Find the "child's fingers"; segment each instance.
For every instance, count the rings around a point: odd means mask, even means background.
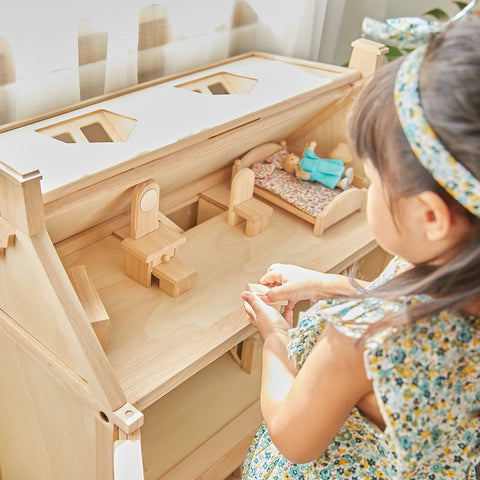
[[[289,301],[289,303],[285,308],[284,313],[284,317],[290,328],[294,327],[293,326],[294,317],[293,310],[294,304],[291,304]]]
[[[251,305],[246,301],[244,301],[244,307],[246,312],[249,316],[253,324],[257,323],[256,322],[256,314]]]
[[[264,302],[253,292],[248,291],[244,291],[241,295],[241,298],[250,305],[253,310],[256,311],[260,309],[264,306]]]
[[[244,308],[254,324],[256,323],[257,312],[261,311],[264,306],[264,304],[256,294],[252,292],[246,291],[241,294],[241,297],[244,301]]]
[[[296,296],[296,289],[294,285],[287,282],[286,284],[279,286],[272,287],[264,296],[265,303],[271,303],[279,301],[285,300],[296,303],[294,299]]]
[[[282,267],[282,264],[272,264],[267,270],[267,272],[260,278],[260,283],[267,285],[281,285],[284,280],[281,267]]]
[[[259,283],[270,286],[275,285],[280,285],[282,284],[283,276],[276,272],[272,271],[267,273],[261,277]]]

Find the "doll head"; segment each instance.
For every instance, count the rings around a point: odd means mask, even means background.
[[[296,168],[299,164],[300,162],[300,158],[296,155],[292,153],[291,153],[286,156],[282,162],[282,166],[286,172],[293,174],[297,173],[296,172]]]

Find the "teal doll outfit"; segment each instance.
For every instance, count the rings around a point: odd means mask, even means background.
[[[261,426],[251,445],[244,463],[243,480],[295,480],[385,479],[390,480],[421,479],[431,480],[458,479],[475,480],[474,467],[480,459],[480,393],[478,389],[480,378],[480,317],[471,317],[450,311],[446,311],[401,327],[389,328],[373,335],[367,342],[364,359],[367,376],[373,380],[373,387],[386,427],[383,432],[354,408],[344,424],[324,454],[312,462],[301,464],[292,463],[281,454],[271,440],[265,423]],[[392,302],[373,297],[358,299],[320,301],[302,315],[296,328],[290,330],[289,357],[295,359],[298,370],[302,366],[327,323],[331,322],[343,334],[358,338],[369,325],[382,319],[386,313],[403,309],[407,303],[427,301],[429,297],[420,295],[402,302]],[[380,277],[369,285],[374,288],[393,277],[406,262],[396,257],[390,263]],[[329,387],[325,385],[325,395],[329,395]]]
[[[311,148],[307,148],[300,162],[301,169],[310,174],[309,180],[318,182],[332,189],[334,189],[342,177],[343,173],[345,170],[344,162],[339,159],[324,159],[317,156]]]

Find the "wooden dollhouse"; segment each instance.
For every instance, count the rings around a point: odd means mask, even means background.
[[[260,371],[258,350],[261,344],[244,311],[239,294],[274,262],[294,263],[336,273],[378,250],[365,221],[362,200],[344,212],[337,211],[318,237],[304,218],[255,193],[249,167],[238,181],[232,173],[234,162],[260,146],[285,140],[290,148],[301,150],[307,140],[315,140],[324,154],[345,140],[344,121],[349,106],[365,79],[378,66],[386,50],[380,45],[361,39],[355,42],[349,68],[256,53],[235,57],[204,68],[156,81],[49,115],[3,128],[0,132],[0,308],[1,404],[4,414],[0,429],[0,476],[3,480],[34,479],[224,479],[241,464],[252,436],[262,420],[258,404]],[[354,160],[357,177],[362,178],[361,165]]]

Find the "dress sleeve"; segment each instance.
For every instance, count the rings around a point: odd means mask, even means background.
[[[399,256],[394,256],[379,276],[369,284],[368,289],[373,289],[385,283],[395,277],[400,269],[406,267],[411,264]]]

